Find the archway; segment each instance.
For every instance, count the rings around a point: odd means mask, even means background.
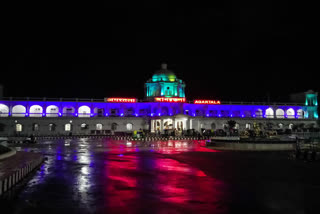
[[[30,107],[29,112],[29,116],[32,117],[42,117],[43,109],[40,105],[34,105]]]
[[[51,105],[47,107],[46,110],[46,117],[58,117],[59,113],[59,109],[58,107],[54,105]]]
[[[24,106],[20,105],[17,105],[13,107],[12,110],[12,116],[15,117],[25,117],[26,115],[26,108]]]
[[[214,130],[216,129],[216,124],[215,123],[211,123],[211,129]]]
[[[276,112],[276,118],[284,118],[284,110],[282,109],[277,109]]]
[[[129,132],[130,131],[133,129],[133,124],[129,123],[126,124],[126,128]]]
[[[300,110],[297,110],[297,118],[304,118],[304,111],[302,109],[298,109]]]
[[[274,111],[271,107],[267,109],[266,110],[266,118],[274,118]]]
[[[258,118],[262,118],[262,109],[257,109],[255,112],[256,117]]]
[[[63,116],[74,116],[75,110],[75,108],[71,106],[67,106],[63,108]]]
[[[96,125],[96,129],[97,131],[101,131],[103,129],[103,125],[99,123],[97,124]]]
[[[0,117],[8,117],[9,115],[9,107],[3,104],[0,104]]]
[[[291,108],[290,108],[286,111],[287,117],[288,118],[294,118],[295,114],[295,111]]]
[[[16,124],[16,132],[22,132],[22,126],[23,128],[22,124]]]
[[[91,109],[87,106],[82,106],[78,108],[78,117],[90,117],[91,111]]]
[[[116,123],[112,123],[111,126],[111,130],[116,131],[114,130],[118,130],[117,129],[118,124]]]

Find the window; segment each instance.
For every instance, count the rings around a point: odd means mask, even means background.
[[[132,130],[133,126],[131,123],[128,123],[126,126],[127,130],[130,131]]]
[[[49,123],[49,131],[55,131],[55,129],[56,125],[51,123],[50,125]]]
[[[111,128],[114,132],[117,128],[117,124],[116,123],[112,123],[111,126]]]
[[[32,125],[34,126],[32,127],[33,131],[39,131],[39,124],[36,123]]]
[[[283,124],[281,123],[278,124],[279,129],[282,129],[283,128]]]
[[[82,124],[81,124],[80,128],[81,126],[81,130],[85,130],[88,129],[88,125],[84,123]]]
[[[65,131],[71,131],[71,124],[69,123],[67,124],[65,124]]]
[[[103,125],[101,124],[96,124],[96,130],[100,130],[99,131],[103,129]]]
[[[251,129],[251,124],[249,123],[246,124],[246,129]]]
[[[22,130],[22,125],[20,124],[16,124],[16,130],[17,132],[21,132]]]

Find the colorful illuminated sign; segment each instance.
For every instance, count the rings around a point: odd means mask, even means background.
[[[154,98],[156,102],[184,102],[187,100],[184,98],[172,98],[160,97],[156,97]]]
[[[194,104],[220,104],[222,103],[218,100],[219,101],[213,100],[194,100]]]
[[[108,98],[107,97],[106,102],[113,102],[128,103],[135,103],[136,101],[136,99],[134,98]]]

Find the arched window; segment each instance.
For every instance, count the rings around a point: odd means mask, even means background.
[[[283,124],[281,123],[279,123],[278,126],[279,129],[282,129],[283,128]]]
[[[8,117],[9,113],[9,107],[3,104],[0,104],[0,117]]]
[[[249,130],[251,129],[251,124],[249,123],[246,124],[246,129],[250,129]]]
[[[13,107],[12,110],[12,116],[15,117],[25,117],[26,115],[26,108],[24,106],[20,105],[17,105]]]
[[[214,130],[216,129],[216,124],[215,123],[211,123],[211,129]]]
[[[262,118],[263,114],[262,116],[262,110],[261,109],[257,109],[255,112],[256,117],[258,118]]]
[[[40,105],[34,105],[30,107],[29,112],[29,116],[32,117],[42,117],[43,109]]]
[[[82,123],[80,127],[81,127],[81,130],[85,130],[88,129],[88,125],[86,123]]]
[[[16,124],[16,132],[22,132],[22,125],[20,124]]]
[[[112,123],[111,126],[111,130],[116,131],[114,130],[118,130],[117,129],[118,124],[116,123]]]
[[[288,128],[291,129],[292,129],[294,125],[293,124],[289,124]]]
[[[74,116],[75,111],[74,107],[70,106],[67,106],[63,108],[63,116],[65,116],[69,117]]]
[[[127,130],[130,131],[132,130],[133,126],[133,124],[129,123],[126,125]]]
[[[65,131],[71,131],[72,127],[73,126],[69,123],[67,124],[65,124]]]
[[[101,130],[103,129],[103,125],[99,123],[100,124],[96,124],[96,130],[100,131]]]
[[[54,105],[51,105],[47,107],[46,110],[46,117],[58,117],[59,115],[59,109],[58,107]]]
[[[297,110],[297,117],[300,118],[304,118],[304,111],[302,109],[298,109],[300,110]]]
[[[268,108],[267,110],[266,108],[266,118],[274,118],[274,112],[272,108]]]
[[[234,128],[237,129],[241,128],[239,127],[241,126],[237,123],[236,123]]]
[[[284,118],[284,110],[282,109],[277,109],[276,112],[276,118]]]
[[[292,108],[290,108],[286,111],[287,117],[288,118],[294,118],[295,112]]]
[[[35,131],[39,131],[39,124],[35,123],[34,123],[32,127],[32,130]]]
[[[90,117],[91,111],[91,109],[87,106],[81,106],[80,108],[79,106],[78,113],[78,117]]]
[[[49,126],[49,131],[55,131],[56,127],[56,125],[52,123],[50,123]]]

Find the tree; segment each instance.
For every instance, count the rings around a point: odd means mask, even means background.
[[[229,130],[230,130],[234,129],[236,125],[236,121],[232,120],[228,120],[230,121],[227,121],[228,126]]]

